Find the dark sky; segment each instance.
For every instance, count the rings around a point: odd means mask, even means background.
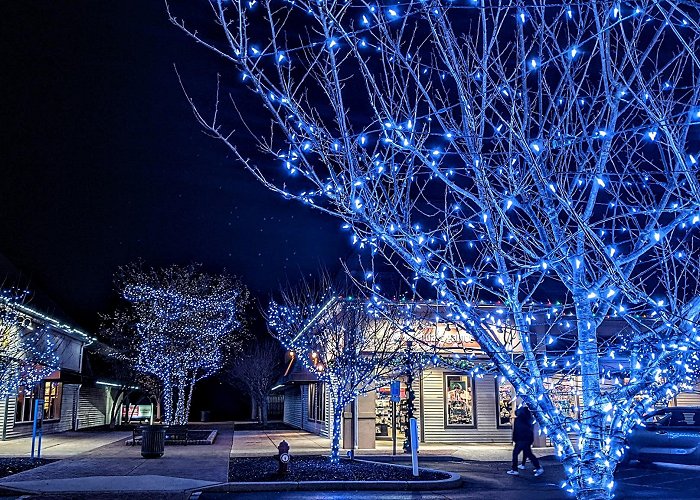
[[[173,66],[177,65],[185,83],[198,99],[213,97],[217,71],[231,70],[169,23],[161,0],[54,0],[42,2],[0,1],[1,100],[0,251],[15,264],[34,287],[43,290],[82,327],[93,329],[97,312],[108,309],[115,267],[141,257],[150,265],[201,262],[213,273],[225,269],[240,276],[261,298],[277,288],[279,282],[316,269],[321,262],[332,267],[351,250],[346,235],[339,230],[340,222],[268,192],[234,162],[224,146],[203,134],[182,94]]]

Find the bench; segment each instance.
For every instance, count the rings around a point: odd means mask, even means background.
[[[134,446],[136,445],[137,438],[140,440],[142,436],[142,430],[141,426],[135,426],[132,430],[132,436],[131,445]]]
[[[166,430],[166,441],[183,441],[186,446],[188,443],[188,430],[186,425],[171,425]]]

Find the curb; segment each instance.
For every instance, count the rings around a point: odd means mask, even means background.
[[[296,491],[424,491],[456,489],[462,485],[462,479],[460,474],[434,469],[421,468],[425,471],[438,472],[449,475],[447,479],[433,480],[403,481],[292,481],[266,482],[231,482],[219,484],[196,489],[197,491],[208,492],[237,492]],[[408,468],[409,466],[394,464],[394,466]],[[366,462],[372,462],[371,460],[361,459]],[[377,462],[385,465],[387,462]]]
[[[410,463],[412,460],[411,454],[404,454],[398,455],[356,455],[354,459],[368,461],[377,461],[381,463],[408,462]],[[431,462],[463,462],[466,460],[457,456],[445,455],[418,455],[419,463],[424,461]],[[439,471],[443,473],[447,471]],[[433,469],[425,469],[428,470],[435,470]]]

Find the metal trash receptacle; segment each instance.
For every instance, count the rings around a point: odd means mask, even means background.
[[[161,425],[146,425],[141,427],[142,432],[141,451],[142,458],[159,458],[163,456],[165,444],[165,438],[167,426]]]

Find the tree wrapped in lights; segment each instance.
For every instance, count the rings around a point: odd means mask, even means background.
[[[224,141],[247,169],[272,190],[342,218],[357,245],[409,267],[416,282],[426,281],[449,308],[450,319],[468,330],[529,406],[557,449],[568,478],[562,485],[580,498],[609,498],[614,490],[613,472],[624,453],[624,437],[649,407],[693,383],[698,360],[700,182],[698,172],[700,109],[700,16],[697,3],[680,1],[500,2],[409,2],[394,6],[360,2],[210,1],[221,34],[182,21],[171,5],[171,21],[240,70],[238,83],[255,93],[271,118],[275,134],[259,146],[281,161],[281,171],[253,164],[234,142],[235,113],[225,113],[222,99],[211,114],[195,107],[195,116],[211,135]],[[562,371],[579,377],[582,395],[581,413],[574,422],[556,407],[549,380]],[[569,321],[570,330],[554,329],[547,355],[533,323],[548,316],[551,321]],[[605,322],[615,316],[624,326],[624,333],[603,333]],[[501,303],[501,314],[475,307],[479,300]],[[600,360],[619,359],[615,374]],[[548,299],[561,302],[546,312],[539,305]],[[515,345],[495,330],[511,332]],[[573,446],[570,431],[578,436],[578,449]]]
[[[333,411],[331,433],[331,463],[338,463],[343,412],[346,406],[354,401],[358,396],[376,389],[402,373],[400,346],[405,335],[402,324],[407,318],[404,306],[384,306],[381,312],[374,306],[361,299],[341,296],[333,292],[327,282],[315,288],[307,283],[297,289],[289,288],[282,293],[282,299],[279,303],[271,301],[267,314],[268,328],[286,349],[290,350],[299,362],[312,373],[327,387]]]
[[[243,313],[248,300],[248,290],[237,280],[225,274],[215,275],[203,273],[198,265],[182,266],[175,265],[160,269],[145,269],[139,262],[119,268],[115,281],[118,290],[126,305],[111,317],[112,324],[108,331],[129,332],[132,337],[136,369],[160,379],[163,393],[163,419],[166,424],[187,424],[193,390],[196,382],[212,375],[220,369],[228,356],[237,353],[246,337]]]
[[[55,347],[55,343],[47,327],[36,324],[23,309],[23,304],[27,294],[18,292],[14,290],[0,290],[0,397],[15,397],[21,389],[30,391],[43,379],[58,368],[58,358]]]

